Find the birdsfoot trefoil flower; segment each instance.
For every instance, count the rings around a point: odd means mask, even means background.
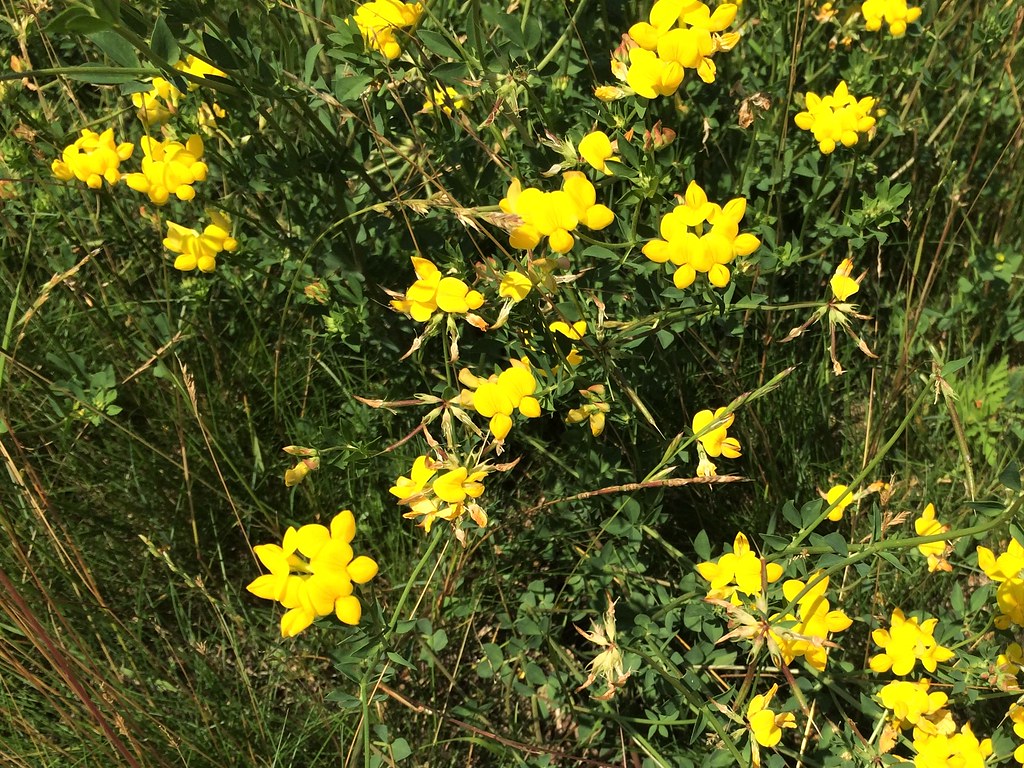
[[[98,134],[88,129],[83,129],[80,137],[64,149],[61,158],[53,161],[51,168],[54,175],[60,180],[67,181],[74,179],[84,182],[92,189],[99,189],[105,180],[111,187],[120,181],[119,163],[130,158],[134,148],[131,143],[115,143],[113,127]]]
[[[353,584],[367,583],[378,573],[377,562],[366,556],[353,557],[351,544],[356,528],[353,512],[345,510],[335,516],[328,527],[317,524],[305,525],[297,529],[288,527],[281,545],[267,544],[254,547],[254,553],[270,573],[259,577],[247,586],[248,591],[259,597],[280,602],[287,610],[280,621],[283,637],[292,637],[308,627],[316,618],[334,613],[343,622],[350,625],[358,624],[362,611],[361,603],[353,594]]]

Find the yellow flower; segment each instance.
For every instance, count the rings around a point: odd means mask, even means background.
[[[636,43],[644,49],[651,51],[656,49],[659,41],[666,33],[680,21],[680,15],[686,6],[692,6],[697,4],[681,0],[657,0],[652,6],[649,16],[649,22],[638,22],[630,28],[629,35]]]
[[[1019,689],[1018,678],[1021,669],[1024,665],[1024,650],[1019,643],[1013,642],[1008,645],[1004,653],[998,656],[991,675],[999,689],[1006,691]]]
[[[696,569],[700,576],[711,583],[706,596],[710,598],[728,600],[737,606],[742,604],[738,592],[754,598],[762,593],[762,565],[767,583],[773,583],[783,576],[783,569],[778,563],[766,563],[754,553],[745,534],[738,532],[734,539],[732,552],[723,554],[717,561],[708,561],[697,564]]]
[[[727,430],[733,424],[735,417],[734,413],[725,414],[726,408],[722,407],[717,409],[713,414],[711,410],[703,410],[694,415],[692,422],[692,429],[697,439],[709,456],[715,458],[721,456],[731,459],[738,458],[741,454],[741,447],[739,441],[735,438],[728,437]],[[722,422],[709,430],[710,425],[720,418]]]
[[[283,637],[294,636],[310,625],[317,617],[335,613],[342,622],[352,625],[358,624],[362,610],[359,600],[353,595],[353,583],[362,584],[371,580],[378,572],[378,565],[366,555],[353,558],[352,542],[356,528],[352,511],[344,510],[332,519],[329,528],[317,524],[301,526],[298,530],[288,527],[281,546],[270,544],[254,546],[254,552],[270,573],[259,577],[247,586],[248,591],[259,597],[280,602],[287,610],[280,623]]]
[[[582,172],[571,171],[563,174],[563,189],[553,192],[545,192],[537,188],[530,187],[523,189],[518,179],[513,179],[504,198],[499,203],[504,212],[518,217],[521,221],[510,233],[509,242],[512,248],[531,250],[537,247],[543,237],[547,237],[549,245],[556,253],[565,254],[576,244],[571,232],[581,224],[593,230],[600,230],[611,224],[614,219],[614,213],[604,205],[596,203],[596,191],[592,184]]]
[[[918,545],[917,550],[927,558],[929,572],[942,571],[952,571],[951,566],[944,556],[948,542],[940,540],[924,544]],[[935,517],[935,506],[929,502],[925,508],[921,516],[915,520],[915,530],[918,536],[927,536],[943,533],[949,530],[949,526],[941,524]]]
[[[538,417],[541,413],[540,403],[532,396],[536,389],[536,381],[531,372],[528,360],[511,360],[511,367],[487,379],[476,377],[467,369],[460,370],[459,379],[469,389],[463,389],[459,399],[463,406],[473,409],[482,416],[490,419],[489,429],[500,444],[512,428],[512,414],[516,411],[528,418]]]
[[[798,657],[803,656],[808,664],[819,671],[824,671],[827,665],[828,652],[827,643],[830,634],[845,631],[853,622],[842,610],[831,610],[829,600],[824,596],[829,583],[829,577],[821,577],[820,572],[815,572],[808,577],[807,584],[814,585],[805,591],[806,583],[797,579],[788,580],[782,585],[785,599],[791,601],[803,592],[796,606],[797,615],[773,616],[771,635],[780,649],[784,662],[788,664]]]
[[[202,78],[213,76],[227,79],[227,74],[221,69],[198,58],[190,54],[183,60],[179,60],[175,65],[175,69],[195,77]],[[201,84],[190,81],[187,86],[189,91],[195,91]]]
[[[442,277],[436,265],[424,258],[413,256],[412,262],[417,279],[404,294],[391,301],[391,305],[397,310],[408,315],[418,322],[427,322],[437,311],[454,314],[467,314],[483,305],[484,298],[478,291],[470,289],[463,281],[453,277]]]
[[[92,189],[100,189],[105,179],[111,187],[120,181],[119,163],[130,158],[134,148],[130,143],[115,144],[113,128],[109,128],[98,134],[88,129],[83,129],[79,138],[63,150],[61,159],[54,160],[51,167],[53,173],[59,180],[68,181],[75,179],[84,182]]]
[[[944,693],[939,691],[929,693],[930,682],[926,680],[914,681],[895,680],[887,684],[878,692],[877,697],[885,708],[892,711],[894,720],[898,728],[905,729],[916,725],[926,717],[940,712],[947,702],[949,697]]]
[[[746,718],[752,733],[758,744],[765,747],[774,747],[781,741],[783,728],[796,728],[795,716],[791,713],[776,713],[768,707],[779,686],[774,683],[767,693],[754,696],[748,705],[746,712]]]
[[[581,157],[590,165],[601,172],[609,175],[614,172],[606,165],[609,160],[618,162],[619,158],[613,156],[613,149],[609,137],[603,131],[593,131],[582,138],[578,145],[578,151]]]
[[[626,97],[628,94],[622,87],[605,85],[595,87],[594,92],[595,97],[602,101],[607,103],[619,100]]]
[[[736,197],[724,206],[709,202],[704,190],[693,180],[686,189],[684,202],[662,217],[660,225],[661,239],[650,240],[641,250],[647,258],[657,263],[671,262],[676,268],[672,279],[677,288],[685,289],[693,283],[698,273],[706,274],[712,285],[721,288],[727,286],[732,276],[727,266],[737,257],[749,255],[761,245],[759,239],[752,234],[739,232],[739,223],[746,212],[746,199]]]
[[[921,16],[922,11],[921,7],[908,7],[906,0],[865,0],[861,7],[861,13],[864,17],[866,29],[870,31],[877,31],[881,29],[883,21],[888,24],[890,34],[895,38],[901,37],[906,33],[908,24],[913,23]]]
[[[870,658],[869,665],[872,670],[879,673],[889,671],[898,676],[908,675],[919,661],[928,672],[934,672],[938,663],[947,661],[956,655],[953,651],[938,644],[932,636],[938,619],[932,618],[920,623],[918,618],[914,617],[907,619],[901,609],[897,608],[893,610],[890,630],[876,628],[871,635],[874,641],[884,652]]]
[[[851,147],[859,141],[859,135],[871,132],[875,125],[875,118],[869,114],[875,105],[875,98],[867,97],[858,100],[849,93],[847,84],[842,80],[832,94],[821,97],[810,91],[805,96],[805,111],[798,113],[795,117],[796,125],[803,130],[811,131],[818,143],[820,151],[824,154],[831,154],[839,143]]]
[[[587,325],[585,321],[581,320],[574,322],[571,326],[563,321],[558,321],[552,322],[549,326],[549,330],[562,335],[572,340],[580,340],[586,331]],[[566,356],[566,361],[572,366],[577,366],[582,362],[583,358],[576,346],[572,346],[569,353]]]
[[[172,194],[182,201],[190,201],[196,196],[192,184],[206,179],[208,168],[202,160],[204,149],[202,139],[197,135],[192,135],[184,145],[176,141],[160,141],[148,136],[141,137],[140,143],[144,154],[141,173],[126,174],[125,180],[129,187],[148,195],[155,205],[164,205]]]
[[[833,486],[826,494],[825,499],[827,506],[831,506],[835,504],[834,508],[829,512],[827,519],[833,521],[837,521],[841,520],[846,508],[854,501],[855,497],[852,491],[849,491],[848,487],[842,484]]]
[[[913,745],[917,753],[914,759],[914,768],[983,768],[987,757],[993,753],[992,739],[978,740],[971,730],[970,724],[964,724],[959,733],[929,733],[916,730]]]
[[[353,17],[354,21],[368,47],[381,53],[391,61],[401,55],[401,47],[396,36],[401,29],[416,26],[425,9],[422,3],[405,3],[398,0],[373,0],[359,5]]]
[[[201,234],[196,231],[168,221],[168,235],[162,242],[165,248],[180,255],[175,258],[174,267],[181,271],[191,271],[197,269],[208,273],[216,270],[216,256],[223,251],[233,251],[237,249],[238,242],[230,235],[231,222],[225,213],[208,209],[207,214],[211,220],[211,224],[207,225]]]
[[[454,88],[447,86],[443,88],[433,88],[424,103],[423,110],[429,112],[435,110],[438,106],[443,113],[450,117],[453,113],[453,110],[459,110],[464,107],[465,101]]]
[[[1024,548],[1015,539],[1011,539],[1006,551],[997,556],[989,549],[980,545],[977,549],[979,566],[991,580],[998,583],[996,598],[1001,614],[995,618],[996,628],[1005,629],[1012,624],[1024,626],[1024,580],[1021,573],[1024,568]]]
[[[495,466],[484,464],[470,468],[460,464],[452,457],[446,463],[436,462],[425,456],[420,456],[415,461],[409,477],[399,477],[389,493],[399,498],[399,504],[409,506],[410,510],[402,515],[407,518],[422,518],[419,523],[427,533],[437,519],[451,521],[456,527],[456,535],[462,540],[462,532],[458,525],[460,517],[467,512],[479,526],[485,527],[488,523],[486,512],[474,501],[484,493],[483,481],[489,472],[496,468],[500,470],[509,469],[511,465]],[[444,473],[437,475],[441,469],[448,469]]]
[[[836,300],[842,302],[846,302],[848,298],[859,291],[859,285],[856,280],[850,277],[854,263],[848,258],[843,260],[836,269],[834,274],[830,281],[830,286]]]
[[[1012,704],[1007,714],[1008,717],[1013,724],[1013,732],[1020,738],[1024,738],[1024,708],[1016,704]],[[1014,752],[1014,759],[1018,762],[1024,764],[1024,744],[1020,744]]]
[[[132,102],[137,109],[139,119],[148,127],[157,126],[165,122],[176,112],[181,93],[173,83],[161,77],[155,77],[152,81],[151,91],[132,94]]]
[[[582,407],[570,410],[566,418],[566,423],[577,424],[588,421],[593,436],[597,437],[603,432],[606,421],[606,415],[612,408],[605,400],[605,386],[600,384],[596,384],[579,392],[588,401]]]
[[[676,62],[662,60],[656,53],[640,48],[634,48],[629,51],[630,64],[627,72],[626,81],[636,94],[649,99],[672,94],[677,91],[684,78],[684,69]]]
[[[532,288],[532,284],[529,278],[517,271],[510,271],[504,274],[498,289],[499,296],[507,298],[516,303],[526,298]]]

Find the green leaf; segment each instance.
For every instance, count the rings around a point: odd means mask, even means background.
[[[782,513],[785,520],[790,523],[793,527],[798,529],[802,527],[802,521],[800,516],[796,509],[795,505],[792,501],[788,501],[783,505]]]
[[[337,99],[344,104],[356,101],[373,79],[370,75],[357,74],[355,75],[339,77],[335,79],[334,88],[334,94]]]
[[[395,664],[411,669],[413,669],[413,665],[400,654],[393,652],[387,652],[387,657]]]
[[[834,531],[822,537],[823,543],[831,548],[835,553],[846,557],[849,554],[847,540],[839,533]]]
[[[93,0],[93,7],[97,16],[114,24],[120,21],[121,11],[121,4],[120,0]]]
[[[316,43],[307,52],[304,60],[303,73],[303,81],[308,84],[312,82],[312,78],[317,58],[320,52],[324,47],[324,43]]]
[[[326,699],[327,700],[337,704],[343,709],[348,710],[356,710],[360,709],[362,705],[360,699],[357,697],[339,690],[334,690],[327,694]]]
[[[173,65],[180,59],[180,52],[178,43],[167,24],[163,16],[158,16],[155,22],[151,36],[151,51],[159,64]]]
[[[438,652],[444,649],[448,644],[448,637],[444,629],[437,629],[428,639],[428,645],[433,651]]]
[[[431,77],[443,83],[454,85],[456,86],[463,85],[461,81],[468,77],[468,68],[464,62],[448,62],[440,65],[431,70]]]
[[[947,378],[970,363],[972,359],[971,357],[967,357],[947,362],[942,368],[940,374],[943,378]]]
[[[402,738],[398,738],[390,744],[391,755],[395,762],[400,762],[408,757],[412,754],[412,750],[406,739]]]
[[[694,553],[702,561],[707,561],[711,559],[711,551],[708,534],[703,528],[693,540]]]
[[[121,36],[112,30],[105,30],[92,33],[86,36],[100,48],[107,57],[120,66],[134,68],[140,67],[140,63],[136,49]]]
[[[504,656],[500,646],[494,643],[486,643],[481,647],[487,657],[487,661],[495,668],[500,667],[504,662]]]
[[[419,30],[416,35],[425,48],[434,53],[445,58],[458,60],[462,59],[462,55],[452,46],[447,37],[437,32],[429,30]]]
[[[239,58],[230,47],[218,38],[214,36],[204,32],[203,37],[204,48],[209,59],[220,68],[228,70],[241,68],[241,62]]]
[[[71,33],[88,34],[110,29],[110,23],[93,15],[88,8],[78,5],[72,5],[55,16],[46,27],[46,31],[54,34]]]
[[[1019,493],[1021,489],[1021,464],[1014,462],[1005,468],[999,477],[1000,483],[1011,490]]]

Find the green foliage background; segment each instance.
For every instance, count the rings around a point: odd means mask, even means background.
[[[979,589],[974,544],[1007,540],[1006,509],[1016,509],[1023,422],[1021,14],[1013,2],[932,2],[904,40],[865,32],[852,3],[824,23],[806,3],[744,2],[741,43],[718,57],[716,84],[688,76],[678,97],[599,103],[592,88],[612,81],[608,55],[647,3],[432,1],[403,58],[386,64],[343,22],[351,3],[115,2],[56,4],[3,0],[0,166],[0,307],[6,306],[0,358],[0,518],[6,535],[0,545],[0,755],[8,765],[733,765],[745,741],[722,711],[751,670],[745,653],[719,640],[726,626],[692,569],[746,530],[800,574],[840,565],[843,609],[856,620],[827,674],[799,674],[800,693],[817,702],[815,744],[801,765],[846,765],[880,757],[868,738],[881,713],[865,666],[872,629],[898,605],[949,618],[946,639],[986,635],[991,586]],[[504,233],[488,221],[512,176],[553,189],[543,174],[595,126],[618,135],[624,170],[598,182],[598,198],[616,211],[616,224],[569,255],[577,280],[554,311],[591,322],[581,368],[552,380],[543,418],[514,428],[506,450],[520,465],[486,484],[491,526],[462,549],[441,526],[429,538],[402,517],[387,489],[422,449],[400,441],[417,427],[422,411],[371,409],[354,398],[397,400],[446,387],[441,338],[399,363],[418,329],[390,309],[386,292],[409,285],[415,251],[469,279],[478,263],[512,264]],[[215,91],[228,116],[206,140],[211,172],[199,195],[232,214],[241,246],[211,276],[178,274],[164,253],[158,212],[123,186],[96,192],[54,180],[48,165],[83,127],[115,127],[119,141],[142,134],[127,94],[189,52],[204,53],[230,75]],[[295,640],[279,639],[275,612],[243,590],[259,571],[250,547],[344,508],[357,513],[357,548],[381,562],[359,630],[322,621]],[[698,285],[682,293],[639,250],[694,177],[715,201],[748,198],[744,226],[763,240],[724,292]],[[696,411],[757,391],[736,413],[745,456],[725,468],[748,482],[613,492],[557,503],[561,499],[642,480],[665,460],[684,478],[697,466],[693,446],[678,451]],[[829,92],[841,78],[885,109],[873,139],[825,158],[792,121],[806,91]],[[866,274],[855,300],[869,319],[855,328],[878,358],[866,358],[840,329],[835,340],[846,374],[833,376],[825,327],[781,343],[826,297],[828,276],[845,256]],[[912,547],[857,562],[851,545],[893,534],[931,500],[951,527],[978,529],[956,541],[953,574],[928,575]],[[460,362],[489,372],[534,335],[541,365],[558,367],[541,301],[517,306],[507,336],[462,330]],[[610,703],[577,690],[596,651],[577,631],[603,615],[615,598],[621,645],[634,675]],[[867,499],[841,523],[809,532],[822,507],[816,490],[855,479],[891,481],[892,494]],[[579,388],[606,383],[613,408],[601,439],[563,421]],[[970,674],[955,682],[978,733],[992,733],[1006,709]],[[289,443],[322,449],[323,466],[294,490],[282,485]],[[453,85],[469,102],[455,118],[420,111],[428,81]],[[679,135],[665,151],[642,151],[640,137],[658,121]],[[174,202],[162,214],[177,221],[197,219],[199,206]],[[965,669],[984,668],[979,644],[960,650]],[[769,103],[742,129],[737,115],[757,97]],[[765,760],[795,766],[798,741]],[[185,108],[174,120],[180,136],[199,129]],[[329,296],[322,304],[304,290],[314,284]]]

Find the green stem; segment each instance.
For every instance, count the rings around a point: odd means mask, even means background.
[[[547,64],[549,64],[572,34],[575,32],[577,21],[589,4],[589,0],[580,0],[573,15],[562,34],[548,53],[535,68],[537,72],[542,71]]]

